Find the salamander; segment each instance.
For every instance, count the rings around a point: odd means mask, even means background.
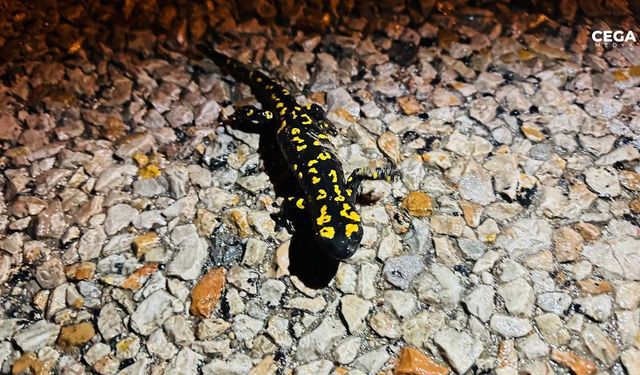
[[[284,203],[289,209],[304,210],[311,215],[315,240],[319,247],[336,260],[345,260],[352,256],[358,248],[362,238],[363,232],[360,215],[355,205],[356,197],[362,179],[390,179],[393,173],[390,168],[357,169],[345,180],[343,168],[330,142],[329,135],[337,135],[336,129],[326,117],[323,108],[316,104],[301,105],[288,90],[260,71],[251,69],[238,61],[218,52],[206,45],[198,45],[199,50],[219,66],[223,72],[248,85],[256,99],[261,103],[262,109],[251,106],[238,107],[228,121],[231,126],[241,130],[256,132],[274,132],[280,150],[289,168],[299,185],[302,196],[286,197]]]

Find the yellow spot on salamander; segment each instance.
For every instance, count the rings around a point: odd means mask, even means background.
[[[282,116],[286,114],[287,110],[287,108],[285,107],[280,111],[280,115]]]
[[[327,214],[327,207],[328,206],[324,205],[321,208],[320,215],[316,220],[317,226],[321,226],[331,221],[331,216]]]
[[[272,119],[273,117],[273,113],[270,111],[265,111],[264,114],[265,118],[268,119]]]
[[[300,209],[304,209],[304,200],[303,198],[299,198],[296,202],[296,206]]]
[[[284,103],[280,102],[276,104],[276,108],[280,108],[284,107]]]
[[[252,116],[254,114],[254,110],[253,109],[249,109],[247,112],[247,116]]]
[[[315,146],[320,146],[320,141],[316,140],[313,142],[314,147]]]
[[[334,183],[337,183],[337,172],[335,170],[331,170],[328,174],[328,176],[332,178],[332,182]],[[337,189],[337,184],[336,187]]]
[[[323,160],[323,161],[326,160],[331,159],[331,155],[327,152],[323,152],[318,155],[318,159]]]
[[[314,184],[314,185],[320,182],[320,178],[319,178],[315,176],[313,176],[312,179],[312,184]]]
[[[260,83],[261,81],[262,83],[262,78],[260,77],[256,77],[256,82]]]
[[[305,108],[308,110],[312,109],[311,108],[311,104],[309,103],[310,104],[306,104]]]
[[[306,114],[301,114],[301,117],[307,119],[304,121],[302,121],[302,124],[305,125],[310,125],[312,122],[311,118]]]
[[[303,178],[303,173],[302,172],[298,172],[298,178],[301,179]]]
[[[374,180],[377,180],[379,176],[378,172],[377,171],[373,171],[372,176]]]
[[[298,111],[302,110],[300,109],[302,108],[298,106],[294,106],[294,109]]]
[[[308,166],[310,167],[318,163],[318,160],[314,159],[312,160],[310,160],[307,165]]]
[[[273,87],[273,85],[268,85],[265,87],[269,90],[271,90]]]
[[[349,219],[355,222],[360,222],[360,218],[359,214],[355,211],[353,211],[351,206],[347,203],[343,203],[343,208],[340,213],[341,216]]]
[[[346,189],[346,192],[349,197],[351,197],[352,193],[352,190],[350,189]]]
[[[343,195],[342,197],[342,193],[338,185],[334,185],[334,192],[335,192],[337,196],[333,199],[338,202],[342,202],[346,200],[345,199]]]
[[[289,91],[287,89],[283,89],[282,91],[285,95],[289,95]]]
[[[278,130],[277,131],[279,134],[286,126],[286,120],[282,120],[281,124]]]
[[[350,223],[345,226],[345,233],[348,238],[350,238],[353,233],[358,231],[359,227],[357,224],[354,224]]]
[[[298,115],[297,117],[297,112],[293,111],[292,114],[291,113],[293,119],[297,119]]]
[[[291,130],[291,134],[294,135],[298,135],[300,133],[300,129],[298,128],[292,128]]]
[[[320,139],[329,139],[329,137],[327,135],[323,134],[319,134],[318,137]]]
[[[276,100],[280,101],[279,100],[274,92],[271,96],[271,99]]]
[[[323,189],[319,189],[318,191],[319,193],[317,197],[316,196],[316,200],[321,200],[326,198],[327,196],[327,194],[325,190]]]
[[[332,239],[335,235],[335,231],[333,227],[322,227],[319,232],[320,236],[324,237],[325,238]]]
[[[318,170],[315,168],[311,168],[307,171],[311,174],[318,174]]]
[[[291,139],[293,140],[291,141],[296,142],[300,144],[304,143],[304,140],[298,136],[296,136]]]
[[[297,171],[298,168],[298,164],[293,164],[293,170],[296,171]]]
[[[303,144],[304,145],[300,145],[296,147],[296,149],[298,152],[302,151],[307,148],[307,145]]]

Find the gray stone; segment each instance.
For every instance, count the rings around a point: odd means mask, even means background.
[[[272,307],[277,307],[286,289],[286,285],[282,281],[270,279],[267,280],[261,285],[259,293],[261,299],[267,306]]]
[[[42,288],[47,289],[53,289],[60,285],[66,281],[66,277],[61,260],[57,258],[51,258],[36,269],[35,276],[36,279]]]
[[[380,336],[394,339],[400,337],[400,332],[397,320],[385,313],[381,312],[378,312],[373,314],[369,320],[369,324],[374,331]]]
[[[478,317],[481,321],[486,322],[489,320],[495,309],[495,304],[494,300],[495,292],[493,287],[488,285],[478,285],[467,295],[462,299],[468,311],[472,314]]]
[[[269,319],[266,330],[267,334],[271,337],[278,346],[284,349],[287,349],[291,347],[293,343],[289,328],[289,321],[285,318],[279,315],[275,315]]]
[[[535,359],[544,357],[549,355],[550,349],[548,345],[535,333],[529,335],[520,341],[519,341],[517,345],[519,350],[524,354],[527,359]]]
[[[134,331],[146,336],[162,325],[165,320],[170,316],[175,313],[181,312],[184,308],[183,304],[176,298],[172,296],[167,292],[163,290],[159,290],[148,297],[138,305],[135,311],[131,316],[131,326]]]
[[[362,371],[368,374],[374,374],[378,372],[387,361],[390,357],[386,346],[381,346],[381,347],[365,353],[360,356],[356,358],[352,365],[353,367]]]
[[[637,249],[640,248],[640,240],[636,240],[628,237],[621,237],[610,240],[600,240],[584,246],[582,254],[588,260],[601,269],[615,276],[624,278],[630,280],[640,280],[640,257],[637,256]]]
[[[257,288],[256,284],[259,278],[258,273],[235,265],[229,271],[227,275],[227,281],[239,288],[250,294],[255,295],[257,292]]]
[[[406,320],[401,324],[402,338],[408,343],[417,347],[425,345],[432,336],[445,325],[446,316],[444,312],[438,309],[431,311],[423,311],[419,313],[414,317]]]
[[[250,341],[259,333],[263,326],[263,322],[262,321],[243,314],[240,314],[234,318],[234,321],[232,326],[237,338],[242,341]]]
[[[629,375],[639,375],[638,369],[640,369],[640,350],[633,348],[631,348],[624,351],[621,355],[621,360]]]
[[[57,338],[60,330],[60,327],[56,324],[50,323],[45,320],[39,320],[22,329],[15,334],[14,339],[17,345],[25,352],[36,352],[42,348],[53,345]]]
[[[320,359],[322,360],[313,361],[303,365],[299,366],[294,369],[294,375],[329,375],[333,367],[333,363],[330,361],[324,359]]]
[[[519,220],[505,229],[498,237],[496,243],[498,246],[508,251],[511,257],[515,259],[521,256],[533,254],[541,250],[545,250],[550,248],[552,244],[551,239],[552,229],[550,225],[547,221],[540,219],[530,219],[527,218]]]
[[[601,197],[615,197],[621,194],[621,188],[617,171],[610,167],[603,167],[601,168],[589,168],[585,173],[585,180],[588,186]]]
[[[205,359],[202,355],[188,348],[184,348],[178,352],[178,353],[169,363],[167,367],[165,368],[164,375],[176,374],[187,375],[194,375],[198,374],[198,370],[199,364]],[[203,370],[204,373],[204,367]]]
[[[196,113],[195,122],[196,126],[203,126],[211,125],[218,117],[220,113],[221,109],[220,105],[216,101],[212,100],[208,100],[200,106]]]
[[[354,361],[359,351],[362,342],[362,338],[353,336],[347,338],[336,346],[333,352],[335,361],[341,364],[348,364]]]
[[[606,321],[611,315],[613,306],[611,297],[606,294],[599,294],[601,295],[583,297],[574,299],[574,303],[579,306],[579,311],[597,321]]]
[[[118,204],[113,206],[108,209],[106,218],[104,223],[104,227],[105,231],[108,235],[112,235],[116,233],[127,226],[135,219],[139,212],[134,208],[126,204]]]
[[[487,250],[487,246],[479,240],[461,237],[457,241],[459,247],[464,256],[465,259],[476,260],[480,259],[484,254]]]
[[[402,320],[409,317],[413,316],[418,306],[417,299],[412,293],[394,290],[390,290],[385,292],[384,297],[385,303],[389,304],[397,316]]]
[[[169,186],[169,190],[173,198],[178,199],[184,197],[187,193],[187,184],[189,181],[189,172],[187,167],[183,165],[177,164],[172,164],[165,169],[165,175],[167,179]]]
[[[164,194],[166,190],[164,186],[157,179],[139,179],[133,182],[133,194],[136,196],[150,197],[159,196]]]
[[[460,374],[466,373],[473,365],[480,356],[483,349],[481,341],[466,332],[459,332],[451,328],[447,328],[437,333],[434,338],[434,341],[438,346],[456,371]]]
[[[109,302],[102,307],[98,316],[97,325],[101,335],[106,340],[110,340],[125,331],[122,321],[124,313],[120,310],[114,302]]]
[[[317,328],[300,338],[297,351],[296,356],[299,361],[309,361],[317,359],[321,356],[327,354],[329,349],[336,341],[338,339],[347,333],[345,328],[340,321],[328,315],[320,324]]]
[[[536,301],[536,305],[546,312],[550,312],[558,315],[562,315],[571,306],[572,300],[571,296],[565,293],[561,292],[552,292],[548,293],[544,293],[538,294]]]
[[[178,251],[167,267],[167,274],[171,276],[177,276],[184,280],[195,280],[200,276],[204,263],[208,256],[208,244],[204,239],[200,238],[195,235],[183,240],[178,246]]]
[[[491,319],[490,324],[491,329],[500,334],[507,339],[521,337],[527,335],[533,328],[529,320],[502,314],[494,314]]]
[[[190,322],[182,315],[174,315],[165,320],[163,324],[165,330],[167,334],[171,341],[180,346],[190,346],[194,342],[195,338],[193,327],[192,327]]]
[[[619,356],[619,349],[616,343],[595,324],[586,324],[582,334],[585,343],[590,352],[599,360],[608,366],[612,366]]]
[[[548,343],[555,346],[559,346],[568,343],[571,338],[570,334],[564,326],[562,320],[556,315],[552,313],[546,313],[535,317],[536,325],[542,335]]]
[[[393,257],[386,260],[383,268],[383,272],[386,280],[393,285],[402,289],[406,289],[414,278],[424,269],[425,265],[421,256],[415,255],[403,255],[401,256]]]
[[[353,334],[361,331],[365,327],[364,321],[372,306],[372,303],[366,300],[360,298],[354,295],[345,295],[340,299],[341,313],[346,323],[350,333]]]
[[[485,206],[495,201],[496,199],[493,189],[491,178],[482,167],[476,162],[472,160],[466,166],[463,173],[458,182],[458,189],[462,198],[469,201]]]
[[[509,282],[501,285],[497,288],[498,294],[502,297],[505,302],[505,306],[509,313],[516,315],[520,315],[531,316],[533,310],[534,298],[534,293],[533,289],[528,282],[521,278]]]
[[[327,105],[329,111],[336,111],[340,109],[344,109],[352,116],[357,119],[360,117],[360,106],[354,101],[349,93],[343,88],[339,87],[327,93]]]

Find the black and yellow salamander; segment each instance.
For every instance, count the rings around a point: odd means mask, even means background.
[[[200,50],[226,73],[249,86],[257,100],[262,104],[262,110],[252,106],[238,107],[228,121],[229,126],[249,132],[275,132],[275,138],[291,172],[298,182],[303,196],[285,198],[285,210],[292,209],[306,210],[311,216],[314,236],[317,243],[327,254],[336,259],[343,260],[352,256],[358,248],[363,234],[360,215],[355,206],[356,196],[362,179],[390,179],[392,172],[386,168],[360,169],[355,171],[345,180],[342,166],[335,153],[329,140],[329,135],[337,135],[335,128],[326,118],[323,109],[317,104],[300,105],[289,91],[258,70],[252,70],[243,64],[204,45],[198,45]]]

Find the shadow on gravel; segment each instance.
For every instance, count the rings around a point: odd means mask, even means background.
[[[326,287],[331,281],[337,272],[339,261],[330,257],[316,244],[313,234],[311,218],[307,215],[293,212],[284,217],[278,217],[277,222],[286,226],[286,221],[290,222],[293,229],[293,234],[289,249],[290,264],[289,269],[290,274],[298,277],[307,287],[317,289]],[[297,183],[290,172],[273,134],[261,134],[258,152],[264,162],[266,172],[269,176],[277,196],[285,197],[302,195]]]

